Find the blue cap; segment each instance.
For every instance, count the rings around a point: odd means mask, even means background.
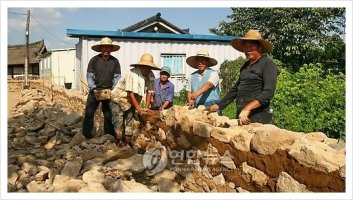
[[[170,76],[171,74],[171,69],[169,67],[163,66],[165,67],[162,67],[160,72],[165,72],[169,74]]]

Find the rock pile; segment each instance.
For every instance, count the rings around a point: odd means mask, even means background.
[[[82,122],[82,114],[68,109],[57,103],[48,101],[48,97],[43,94],[39,89],[21,91],[22,99],[17,105],[12,118],[8,120],[8,191],[49,192],[101,192],[134,191],[147,187],[139,183],[135,183],[132,174],[143,171],[142,156],[129,146],[118,149],[114,143],[114,137],[110,135],[104,135],[88,140],[85,139],[81,132]],[[70,133],[69,135],[63,133]]]
[[[252,124],[245,126],[238,126],[237,120],[233,120],[213,114],[207,115],[202,107],[190,110],[185,107],[175,106],[167,111],[150,113],[144,117],[141,123],[135,122],[135,147],[117,147],[114,142],[114,136],[102,134],[98,127],[94,138],[86,140],[81,132],[84,103],[69,103],[81,98],[62,89],[54,90],[55,98],[38,85],[37,89],[21,91],[22,97],[8,123],[8,192],[173,192],[316,192],[320,191],[333,192],[345,192],[345,146],[341,141],[327,137],[322,133],[299,133],[281,129],[273,125]]]

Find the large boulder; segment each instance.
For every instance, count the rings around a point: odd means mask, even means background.
[[[276,186],[276,191],[279,192],[309,192],[305,185],[300,183],[291,177],[288,173],[284,172],[281,172],[278,177],[277,179]]]
[[[212,137],[222,142],[226,143],[230,143],[231,139],[238,134],[237,133],[235,130],[228,128],[227,128],[216,127],[211,130],[211,137]]]
[[[86,172],[85,172],[82,177],[83,182],[87,183],[92,182],[94,182],[103,183],[105,176],[105,174],[97,170],[91,170]]]
[[[232,146],[233,147],[238,150],[247,152],[250,151],[250,143],[253,136],[254,135],[250,133],[245,129],[241,127],[235,126],[237,127],[232,127],[232,129],[236,134],[231,138],[230,142]]]
[[[120,159],[116,161],[109,162],[105,165],[108,167],[122,171],[130,171],[134,173],[139,173],[143,171],[144,171],[145,167],[143,164],[143,155],[140,154],[136,154],[126,159]]]
[[[272,131],[260,130],[256,131],[251,141],[251,148],[261,154],[266,155],[272,154],[276,152],[277,148],[279,150],[285,150],[289,149],[294,142],[300,135],[288,131],[277,129],[279,130]]]
[[[81,169],[83,162],[82,158],[81,157],[77,157],[70,161],[67,161],[62,170],[60,174],[64,176],[67,176],[71,178],[75,178],[79,173]]]
[[[338,170],[345,165],[345,155],[341,154],[336,150],[321,142],[313,141],[309,141],[303,138],[298,138],[294,143],[289,151],[289,155],[297,160],[300,164],[328,173]]]
[[[266,185],[269,178],[265,173],[255,168],[248,165],[246,164],[248,163],[244,162],[242,164],[242,175],[243,179],[247,182],[253,182],[260,186],[264,186]]]
[[[79,112],[73,112],[65,116],[61,119],[62,124],[66,126],[69,126],[77,123],[82,120],[82,114]]]
[[[211,127],[211,125],[201,121],[194,121],[193,126],[193,133],[196,135],[198,135],[202,137],[207,138],[211,136],[211,131],[213,127],[212,125]]]
[[[137,182],[131,181],[124,181],[120,179],[121,180],[116,181],[113,188],[113,192],[152,192],[147,186]]]

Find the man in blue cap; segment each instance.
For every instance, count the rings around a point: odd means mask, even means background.
[[[152,109],[157,109],[161,110],[170,108],[173,104],[174,92],[174,84],[168,80],[170,76],[171,72],[170,68],[168,67],[162,67],[161,71],[160,72],[160,78],[154,80],[155,88],[155,90],[153,98],[153,102]]]

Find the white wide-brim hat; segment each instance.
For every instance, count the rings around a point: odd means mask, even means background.
[[[209,64],[208,67],[211,67],[217,65],[218,61],[213,58],[210,57],[209,54],[208,50],[204,49],[200,50],[195,56],[191,56],[186,59],[187,64],[191,67],[197,69],[197,65],[196,60],[197,57],[203,57],[208,59],[209,60]]]

